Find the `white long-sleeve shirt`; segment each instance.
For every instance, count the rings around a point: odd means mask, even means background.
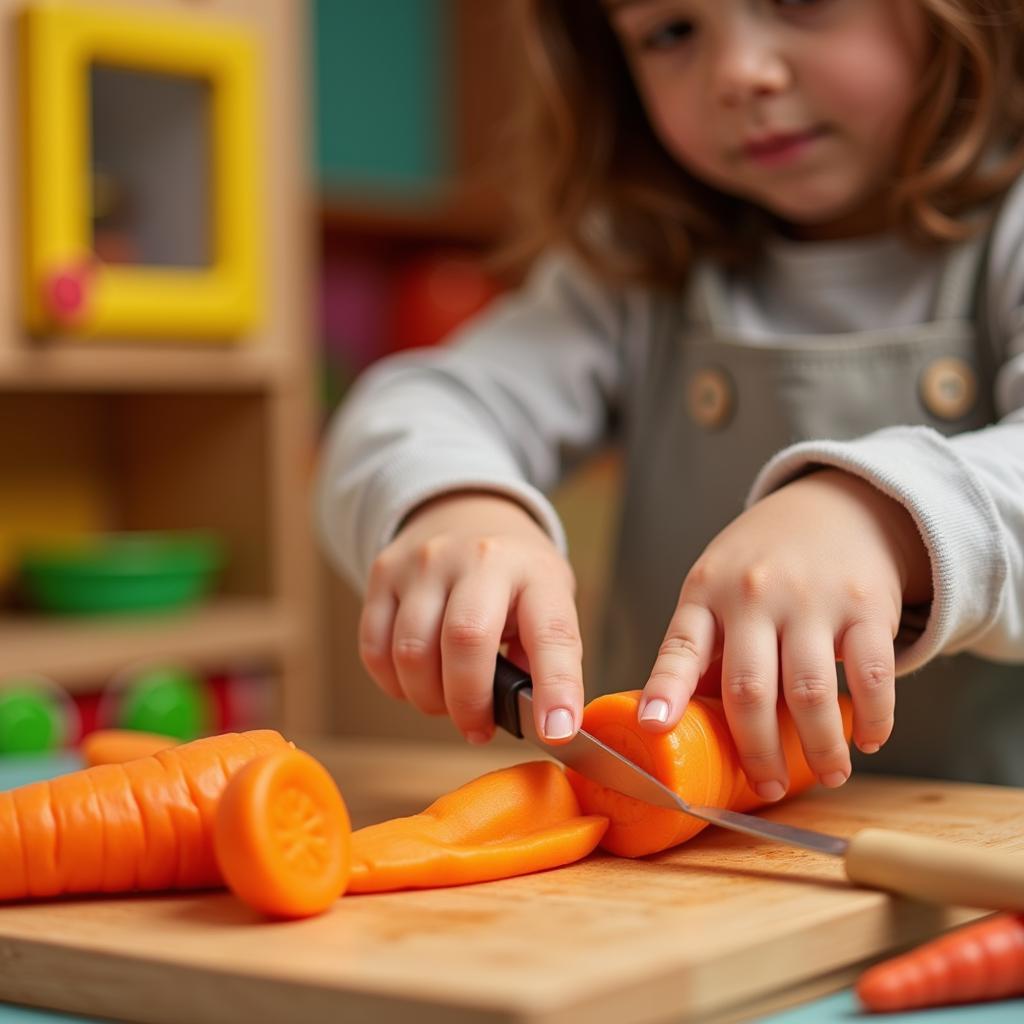
[[[654,333],[663,328],[664,305],[646,288],[615,289],[596,280],[571,260],[555,256],[540,263],[522,290],[492,306],[441,349],[408,353],[378,362],[356,385],[330,429],[323,457],[317,503],[319,527],[329,552],[357,588],[363,588],[372,561],[415,505],[445,490],[489,488],[520,501],[564,548],[566,539],[547,495],[567,471],[614,436],[616,419],[628,406]],[[996,382],[997,423],[947,438],[924,426],[890,427],[851,441],[809,440],[780,450],[750,481],[748,502],[754,502],[812,464],[835,465],[869,480],[904,504],[921,530],[933,566],[933,599],[920,632],[897,650],[897,672],[910,672],[941,653],[966,650],[996,661],[1024,662],[1024,183],[1018,183],[1006,199],[992,232],[983,302],[986,325],[1003,357]],[[736,328],[751,346],[772,346],[774,338],[862,331],[919,323],[933,307],[943,254],[914,249],[897,237],[821,243],[772,240],[765,258],[751,273],[727,278],[727,294]]]

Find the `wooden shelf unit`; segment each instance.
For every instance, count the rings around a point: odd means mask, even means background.
[[[218,599],[195,609],[172,615],[98,619],[74,619],[10,614],[0,620],[0,646],[5,674],[16,675],[39,674],[50,678],[72,692],[88,687],[98,679],[111,677],[134,665],[182,658],[195,668],[217,668],[229,663],[256,660],[275,661],[280,651],[295,643],[302,624],[290,620],[286,610],[261,601]]]
[[[0,0],[0,48],[13,59],[0,63],[0,431],[0,489],[42,481],[59,495],[67,477],[92,490],[88,506],[100,530],[215,529],[225,541],[229,559],[215,597],[181,615],[93,620],[35,616],[17,608],[0,570],[0,679],[31,672],[49,676],[71,691],[97,686],[133,664],[161,658],[209,669],[257,659],[279,683],[274,724],[287,732],[325,732],[317,595],[319,583],[309,506],[316,419],[312,349],[312,269],[316,236],[308,192],[306,121],[307,11],[299,0],[101,0],[104,8],[229,20],[250,30],[258,41],[264,69],[259,111],[265,184],[257,215],[266,223],[265,311],[256,329],[228,344],[202,344],[190,339],[80,340],[60,336],[32,337],[23,326],[20,122],[22,89],[18,76],[18,19],[26,0]],[[0,545],[4,512],[0,499]]]

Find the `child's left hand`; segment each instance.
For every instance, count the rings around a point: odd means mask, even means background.
[[[776,708],[779,686],[797,727],[809,765],[826,787],[842,785],[852,769],[838,705],[836,658],[843,660],[854,707],[853,741],[865,752],[874,752],[886,741],[892,729],[895,697],[894,643],[903,605],[927,602],[931,596],[930,562],[916,526],[904,507],[865,481],[838,469],[823,469],[799,479],[760,500],[731,522],[707,547],[688,574],[639,707],[643,727],[664,732],[676,725],[699,681],[715,658],[722,656],[722,697],[727,719],[748,778],[763,800],[781,798],[789,781],[778,735]]]

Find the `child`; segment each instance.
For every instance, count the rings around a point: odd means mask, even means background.
[[[673,727],[695,689],[718,685],[746,773],[764,799],[779,798],[788,780],[776,728],[776,701],[789,705],[810,764],[825,786],[841,786],[852,770],[837,707],[837,659],[854,702],[854,746],[886,770],[1024,785],[1024,669],[1024,543],[1024,182],[1024,13],[1018,0],[534,0],[530,7],[538,108],[528,145],[537,162],[530,251],[547,250],[521,292],[463,330],[452,346],[381,362],[357,386],[331,431],[322,474],[318,517],[329,550],[366,594],[359,634],[361,657],[381,688],[428,713],[447,713],[471,743],[490,738],[492,669],[500,642],[512,640],[533,675],[538,729],[553,743],[567,741],[581,724],[581,644],[562,530],[545,495],[578,461],[612,441],[625,452],[620,536],[610,591],[601,690],[644,688],[639,720],[655,732]],[[897,691],[900,722],[889,744]]]

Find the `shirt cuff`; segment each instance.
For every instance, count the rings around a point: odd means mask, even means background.
[[[916,670],[940,653],[948,654],[968,647],[988,630],[998,614],[1000,596],[1006,582],[1008,558],[993,501],[945,437],[928,427],[893,427],[850,441],[811,441],[798,443],[777,453],[760,471],[747,496],[747,506],[816,467],[836,467],[865,480],[904,506],[913,519],[926,546],[932,569],[933,599],[924,616],[916,617],[913,609],[905,609],[896,645],[896,669],[900,675]]]

